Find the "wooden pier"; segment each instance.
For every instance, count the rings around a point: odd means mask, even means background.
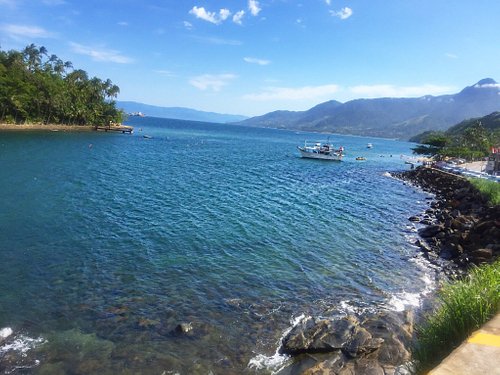
[[[114,132],[118,132],[132,134],[133,132],[133,127],[120,124],[110,124],[108,125],[97,125],[93,128],[97,131],[103,131],[107,132],[109,131]]]

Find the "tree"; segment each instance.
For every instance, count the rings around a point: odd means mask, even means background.
[[[412,149],[414,154],[434,156],[441,154],[446,145],[450,143],[450,139],[446,135],[442,133],[433,133],[426,138],[421,144],[413,148]]]
[[[49,55],[46,48],[30,44],[20,52],[13,50],[7,52],[0,50],[0,121],[20,123],[27,122],[54,123],[61,123],[82,125],[87,124],[106,124],[110,121],[119,122],[123,120],[123,114],[116,108],[115,102],[111,100],[119,94],[119,88],[108,79],[104,81],[96,77],[90,78],[84,70],[79,69],[73,70],[73,64],[68,61],[64,62],[55,55]]]

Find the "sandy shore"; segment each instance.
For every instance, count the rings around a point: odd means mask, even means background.
[[[79,126],[47,124],[25,124],[21,125],[13,124],[8,124],[0,123],[0,132],[21,131],[54,131],[77,132],[93,131],[93,126],[86,125],[84,126]]]
[[[476,161],[478,162],[473,162],[462,164],[461,163],[460,167],[471,171],[478,172],[483,172],[486,166],[486,161]]]

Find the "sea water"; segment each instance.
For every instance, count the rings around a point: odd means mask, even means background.
[[[402,309],[419,303],[419,297],[429,286],[428,270],[414,259],[418,251],[410,243],[414,230],[406,218],[425,209],[425,194],[390,177],[387,172],[406,169],[402,156],[411,154],[411,144],[392,140],[332,135],[329,140],[347,151],[343,162],[301,159],[296,147],[306,140],[326,139],[327,135],[153,118],[132,118],[127,122],[135,127],[134,134],[41,132],[0,134],[0,331],[0,369],[6,372],[23,365],[25,373],[86,373],[201,374],[268,373],[287,363],[277,352],[280,338],[300,315],[325,315],[334,310],[348,312],[373,309]],[[11,355],[17,342],[17,357]]]

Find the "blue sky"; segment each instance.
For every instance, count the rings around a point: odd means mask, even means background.
[[[118,100],[130,100],[167,107],[178,106],[208,111],[254,116],[277,110],[305,110],[324,101],[335,99],[344,102],[355,98],[394,97],[413,97],[454,93],[488,76],[500,81],[500,0],[220,0],[0,0],[0,45],[3,50],[20,49],[31,43],[46,47],[49,52],[73,63],[74,67],[86,70],[90,75],[111,80],[121,88]]]

